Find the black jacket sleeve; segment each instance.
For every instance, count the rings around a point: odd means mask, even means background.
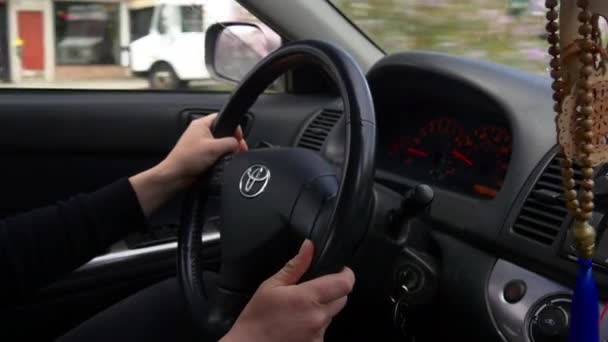
[[[69,200],[21,214],[0,221],[0,302],[0,306],[17,301],[36,289],[48,284],[59,277],[68,273],[106,250],[110,245],[131,232],[145,229],[146,220],[130,182],[124,178],[94,193],[77,195]]]

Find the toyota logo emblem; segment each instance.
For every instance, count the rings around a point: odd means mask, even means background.
[[[263,165],[257,164],[249,167],[243,174],[240,179],[239,184],[239,188],[241,195],[247,198],[253,198],[259,196],[265,189],[270,179],[270,172],[268,168]]]

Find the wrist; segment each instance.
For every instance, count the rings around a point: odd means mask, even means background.
[[[165,189],[173,193],[176,193],[187,188],[195,180],[191,177],[184,176],[177,168],[173,167],[169,162],[163,161],[155,166],[149,170],[150,174],[150,177],[154,179],[154,182],[165,187]]]
[[[218,342],[263,342],[276,340],[262,330],[260,330],[260,326],[259,322],[253,322],[246,320],[242,322],[239,317],[233,325],[229,331]]]
[[[164,163],[161,163],[154,167],[129,178],[131,184],[145,216],[147,217],[180,191],[186,188],[189,184],[188,180],[184,177],[180,177],[174,170]]]

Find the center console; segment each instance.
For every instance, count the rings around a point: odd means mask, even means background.
[[[505,341],[516,342],[567,342],[570,319],[570,311],[572,290],[530,271],[504,260],[498,260],[491,274],[487,288],[489,308],[498,330]],[[608,341],[608,321],[600,323],[600,341]],[[598,311],[603,308],[602,303],[598,303]]]

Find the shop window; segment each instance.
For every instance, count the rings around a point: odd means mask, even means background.
[[[55,28],[57,65],[64,65],[118,64],[120,51],[118,16],[118,4],[85,3],[57,2],[55,6]]]

